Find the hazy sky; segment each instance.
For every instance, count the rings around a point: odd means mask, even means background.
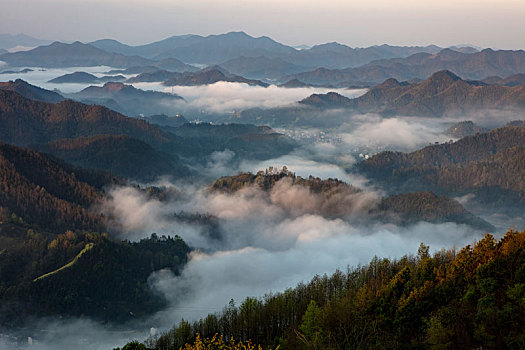
[[[437,44],[443,46],[467,43],[483,47],[504,48],[525,48],[525,0],[311,0],[0,0],[0,33],[24,33],[41,38],[57,40],[74,40],[89,41],[101,38],[114,38],[129,44],[139,44],[162,39],[169,36],[191,33],[206,35],[242,30],[253,36],[267,35],[278,41],[291,45],[305,44],[310,45],[326,42],[337,41],[352,46],[366,46],[385,43],[403,45]]]

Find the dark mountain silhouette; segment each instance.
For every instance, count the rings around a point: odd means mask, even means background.
[[[61,139],[42,145],[32,146],[37,150],[53,155],[74,165],[85,168],[108,171],[113,174],[133,180],[146,181],[152,181],[163,175],[168,175],[179,177],[190,174],[177,156],[157,151],[145,142],[122,135],[94,135],[96,136],[80,137],[73,139]]]
[[[0,55],[5,54],[3,53],[8,53],[8,51],[4,49],[1,49],[0,47]]]
[[[178,148],[184,149],[185,156],[196,157],[209,154],[215,151],[220,151],[228,149],[235,153],[236,160],[240,160],[244,158],[269,159],[287,154],[297,147],[297,143],[292,139],[282,134],[276,132],[272,129],[266,126],[258,126],[250,124],[228,124],[216,125],[208,123],[187,123],[183,125],[175,128],[164,125],[163,129],[183,139]]]
[[[152,91],[145,91],[126,84],[124,83],[106,83],[103,87],[93,86],[88,87],[77,93],[68,95],[74,99],[89,104],[97,104],[106,106],[128,116],[151,115],[162,113],[170,113],[173,109],[174,104],[183,100],[183,98],[175,94]]]
[[[337,69],[356,67],[367,64],[375,60],[405,57],[422,52],[433,54],[438,52],[442,49],[434,45],[423,47],[407,47],[384,45],[361,48],[353,48],[336,42],[332,42],[314,46],[306,50],[299,50],[280,57],[290,62],[300,65],[310,67],[323,67]]]
[[[110,82],[115,82],[122,81],[126,79],[124,76],[120,75],[98,77],[89,73],[83,72],[76,72],[67,74],[54,78],[48,82],[57,84],[66,83],[81,83],[90,84]]]
[[[57,103],[66,99],[59,94],[53,91],[43,89],[39,87],[30,84],[20,79],[18,79],[14,81],[4,82],[0,82],[0,90],[13,91],[18,93],[26,98],[38,101],[45,102]]]
[[[125,68],[135,66],[143,66],[151,64],[152,61],[138,56],[130,57],[119,54],[106,52],[90,45],[77,42],[70,44],[55,42],[47,46],[41,46],[31,50],[4,54],[0,56],[0,60],[6,62],[11,66],[19,67],[25,66],[53,68],[64,67],[73,67],[78,66],[82,67],[103,65],[113,67],[120,67]]]

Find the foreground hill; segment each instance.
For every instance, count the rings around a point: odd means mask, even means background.
[[[429,192],[409,193],[381,198],[377,198],[339,180],[335,179],[305,178],[297,177],[285,169],[277,172],[272,169],[265,172],[261,171],[256,174],[244,173],[234,176],[228,176],[220,178],[212,185],[211,190],[232,193],[248,187],[254,187],[278,197],[283,191],[287,193],[289,185],[297,191],[304,189],[311,195],[303,194],[304,200],[311,203],[294,203],[300,208],[306,204],[305,213],[322,215],[326,217],[344,218],[366,222],[365,218],[381,222],[390,222],[402,225],[407,225],[423,221],[435,223],[452,222],[469,225],[480,230],[494,230],[493,226],[487,222],[475,216],[464,208],[455,200],[445,197],[441,197]],[[298,208],[289,208],[285,205],[283,209],[297,212]]]
[[[54,104],[40,102],[27,99],[14,92],[0,90],[0,121],[5,127],[0,130],[0,141],[24,146],[37,143],[46,143],[57,139],[104,134],[118,135],[123,134],[136,138],[159,148],[168,147],[174,136],[168,134],[142,120],[129,118],[104,107],[95,105],[91,106],[69,100]]]
[[[440,250],[431,256],[428,246],[421,244],[416,256],[407,255],[397,260],[376,257],[367,265],[336,272],[332,275],[315,276],[311,281],[280,293],[269,294],[262,298],[248,297],[237,306],[232,303],[221,312],[209,315],[191,323],[184,320],[162,335],[152,344],[148,342],[148,348],[159,350],[172,343],[175,349],[193,342],[200,337],[211,338],[217,333],[227,339],[248,340],[265,348],[302,349],[404,349],[415,348],[444,349],[470,349],[482,347],[492,349],[518,349],[522,347],[525,335],[522,325],[525,321],[525,306],[523,302],[525,251],[525,232],[510,231],[498,242],[490,235],[461,249]],[[214,349],[201,343],[191,347],[187,345],[188,349]]]
[[[457,196],[471,193],[475,194],[478,200],[502,209],[521,208],[525,205],[525,196],[523,179],[525,178],[525,127],[506,126],[487,133],[466,137],[456,142],[444,144],[429,146],[412,153],[388,152],[382,152],[358,164],[356,169],[368,177],[382,184],[384,188],[393,192],[398,191],[431,190],[441,194]]]
[[[449,71],[441,71],[433,74],[426,80],[415,83],[401,83],[394,79],[389,79],[379,85],[374,87],[358,98],[350,99],[334,93],[327,95],[313,95],[301,101],[301,103],[321,108],[348,108],[357,110],[361,113],[372,112],[391,115],[440,116],[448,113],[465,114],[482,110],[520,110],[525,109],[525,86],[512,87],[502,86],[486,86],[473,82],[465,81]]]

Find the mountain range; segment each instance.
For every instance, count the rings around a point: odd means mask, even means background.
[[[438,117],[448,113],[463,114],[483,110],[523,110],[525,106],[525,86],[516,86],[512,87],[495,85],[488,85],[473,81],[466,81],[449,71],[440,71],[431,75],[428,79],[415,83],[400,82],[392,78],[372,88],[362,96],[352,99],[333,93],[329,93],[324,95],[314,94],[303,100],[300,103],[321,108],[347,108],[356,110],[360,113],[373,112],[388,115],[431,116]]]
[[[321,85],[347,86],[362,82],[378,83],[390,78],[405,81],[415,79],[423,79],[438,71],[449,70],[467,79],[479,80],[492,76],[507,76],[520,73],[525,73],[525,51],[521,50],[517,51],[485,49],[479,52],[465,53],[449,49],[444,49],[434,54],[422,52],[414,54],[408,57],[377,60],[359,67],[342,69],[333,69],[319,68],[315,70],[286,76],[283,80],[297,79],[303,83]]]

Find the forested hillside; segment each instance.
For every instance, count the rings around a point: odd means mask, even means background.
[[[443,250],[431,255],[428,246],[421,244],[416,256],[409,255],[397,260],[376,257],[367,265],[336,272],[332,275],[317,276],[308,283],[302,283],[281,293],[269,294],[261,298],[248,297],[237,306],[233,300],[220,312],[191,323],[184,320],[170,330],[153,340],[154,349],[177,349],[195,340],[199,335],[210,338],[219,333],[224,339],[249,340],[268,349],[352,349],[475,349],[522,349],[525,345],[525,331],[523,327],[525,320],[525,232],[509,231],[499,242],[490,235],[460,250]],[[201,345],[200,349],[215,349],[215,347]]]
[[[88,316],[100,321],[115,321],[120,322],[150,314],[164,306],[166,301],[151,291],[146,280],[153,271],[168,268],[177,273],[184,265],[189,248],[180,237],[159,237],[155,235],[137,242],[123,242],[112,239],[106,234],[66,231],[62,234],[48,234],[34,230],[18,223],[2,222],[0,226],[0,237],[4,248],[0,253],[0,325],[12,327],[20,325],[29,318],[47,316]]]
[[[304,206],[305,212],[319,214],[327,217],[340,218],[348,218],[359,221],[388,222],[403,225],[407,225],[422,221],[435,223],[452,222],[469,225],[480,230],[491,231],[495,229],[491,224],[467,211],[460,203],[453,199],[443,196],[438,196],[430,192],[415,192],[380,198],[376,195],[368,193],[337,179],[322,179],[315,177],[302,178],[289,171],[284,167],[281,171],[271,167],[265,171],[260,171],[256,174],[248,173],[241,173],[235,176],[228,176],[220,178],[211,186],[211,190],[233,193],[247,187],[254,187],[268,193],[279,201],[280,196],[285,195],[295,196],[306,203],[296,203],[297,207]],[[290,191],[290,187],[297,190],[305,189],[310,196],[300,192]]]
[[[135,243],[123,242],[110,238],[106,233],[107,221],[103,214],[92,210],[105,199],[106,189],[114,185],[125,184],[125,180],[106,173],[76,168],[57,159],[28,149],[0,143],[0,326],[18,326],[31,317],[46,316],[89,316],[102,321],[123,321],[151,313],[161,308],[165,301],[152,293],[147,285],[147,278],[153,271],[168,268],[177,273],[184,264],[190,248],[178,237],[153,237]],[[153,188],[147,192],[160,198],[165,194],[159,189]]]
[[[519,127],[507,126],[487,133],[466,137],[456,142],[430,146],[411,153],[389,152],[382,152],[358,164],[356,169],[368,177],[377,181],[391,192],[401,191],[430,190],[447,195],[460,195],[468,193],[476,193],[483,202],[494,205],[502,204],[517,206],[523,206],[525,202],[525,127]]]
[[[175,155],[157,151],[147,143],[124,135],[96,135],[85,137],[80,137],[72,139],[61,139],[42,145],[32,146],[40,151],[51,154],[74,165],[92,169],[104,170],[131,180],[154,181],[158,176],[167,174],[178,177],[188,175],[189,171],[183,166],[179,158]]]
[[[0,208],[4,217],[17,216],[20,221],[29,223],[47,230],[84,229],[97,230],[103,229],[103,217],[88,211],[88,208],[102,199],[103,187],[123,182],[121,180],[109,174],[79,169],[75,169],[66,163],[31,150],[8,145],[0,143]]]

